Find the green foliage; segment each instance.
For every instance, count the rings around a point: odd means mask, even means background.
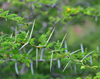
[[[6,17],[8,15],[9,11],[5,11],[1,13],[0,16],[2,17]]]
[[[0,11],[3,13],[0,13],[0,17],[5,18],[7,20],[8,19],[19,22],[22,20],[23,20],[23,18],[18,16],[16,15],[18,14],[9,14],[9,11],[6,11],[2,12],[3,10],[1,8]]]
[[[0,9],[0,12],[3,12],[3,9]]]
[[[16,43],[12,45],[13,50],[14,49],[21,45],[20,43]]]
[[[30,40],[30,44],[33,45],[34,45],[34,42],[35,38],[33,38]]]
[[[71,60],[68,58],[63,58],[62,61],[67,62]]]
[[[80,6],[79,6],[75,8],[74,8],[70,6],[63,6],[64,12],[63,10],[62,15],[64,18],[62,20],[63,23],[65,19],[66,20],[70,20],[71,21],[74,17],[71,16],[75,16],[80,14],[81,15],[94,16],[99,16],[99,11],[96,11],[96,9],[92,7],[84,8],[83,8]],[[95,11],[97,12],[94,12]]]
[[[47,1],[41,0],[39,0],[38,3],[48,4],[52,4],[56,2],[58,0],[51,0],[53,1],[49,0],[45,0]]]
[[[27,42],[27,38],[29,37],[26,38],[27,33],[26,32],[22,32],[21,30],[21,33],[17,35],[17,42],[22,42],[23,43]]]
[[[81,69],[85,69],[85,66],[81,66]]]
[[[43,34],[42,34],[38,40],[40,42],[39,46],[44,45],[46,45],[47,41],[47,35]]]
[[[54,48],[55,50],[59,50],[60,48],[60,43],[58,39],[57,42],[55,42]]]
[[[53,43],[47,43],[49,44],[45,47],[48,48],[52,47],[55,42],[51,42]]]
[[[10,10],[6,10],[0,9],[0,18],[3,18],[3,20],[5,19],[8,24],[7,24],[6,28],[8,28],[14,26],[19,27],[17,28],[23,30],[23,26],[25,31],[21,31],[18,30],[17,34],[10,36],[10,34],[6,34],[6,32],[2,32],[0,36],[0,63],[1,65],[6,62],[13,61],[13,65],[15,61],[17,62],[24,63],[29,67],[32,62],[34,62],[41,63],[37,61],[44,61],[39,69],[42,70],[42,73],[47,73],[43,68],[48,69],[50,64],[46,63],[47,62],[52,61],[52,69],[55,74],[56,70],[56,67],[55,67],[57,63],[54,63],[55,60],[61,60],[61,64],[64,65],[60,67],[62,71],[62,67],[67,63],[71,62],[71,63],[67,65],[73,65],[75,66],[75,62],[77,64],[76,67],[79,67],[75,69],[80,71],[79,72],[75,72],[75,76],[76,74],[80,74],[83,75],[81,73],[86,70],[90,72],[89,69],[93,69],[95,70],[100,68],[100,66],[96,62],[98,61],[99,63],[99,53],[95,52],[92,55],[90,52],[83,52],[85,53],[79,52],[75,53],[71,52],[72,50],[68,52],[64,52],[69,48],[64,48],[64,47],[60,42],[59,40],[55,41],[51,41],[57,39],[53,37],[52,36],[52,40],[48,41],[49,36],[52,28],[55,27],[57,27],[56,30],[55,34],[58,34],[59,38],[60,36],[58,33],[64,25],[67,21],[73,21],[73,19],[77,20],[76,17],[79,18],[82,16],[89,16],[93,17],[97,16],[98,17],[100,16],[99,13],[100,11],[94,7],[84,7],[80,6],[74,7],[68,6],[64,6],[60,8],[56,6],[57,0],[27,0],[23,1],[17,0],[4,0],[12,5],[9,6],[15,5],[16,9],[14,11],[16,13],[12,13],[14,12]],[[30,36],[34,37],[35,38],[30,38],[29,34],[25,32],[26,30],[30,30],[31,29],[32,19],[36,19],[36,28],[34,31],[35,34]],[[40,75],[36,74],[33,78],[40,79],[40,78],[45,79],[50,78],[50,75],[45,76],[41,74]],[[49,31],[45,34],[42,34],[41,30],[45,32],[47,30],[47,26],[49,27]],[[72,66],[70,66],[70,70],[68,67],[68,71],[69,75],[72,70],[73,70]],[[92,57],[93,59],[93,65],[90,65],[90,58]],[[95,79],[100,78],[99,75],[99,71],[94,78]],[[92,77],[91,76],[87,76],[86,79],[92,79]],[[43,57],[40,52],[41,51],[42,53],[42,49],[44,48]],[[29,48],[33,48],[32,53],[30,53]],[[36,55],[36,51],[33,49],[38,49],[38,51]],[[61,72],[60,69],[56,71],[58,72],[59,70],[61,74]],[[83,79],[80,77],[76,78],[79,79]],[[23,12],[21,13],[20,14],[20,9]],[[46,26],[47,23],[51,25]],[[51,56],[51,51],[53,54],[53,56]],[[1,0],[1,4],[3,2],[5,2]],[[65,68],[66,70],[68,66],[66,66]],[[90,53],[91,55],[91,57],[89,57]],[[59,23],[57,26],[56,26],[57,23]],[[60,23],[63,24],[63,25],[60,25]],[[38,44],[38,46],[34,45],[37,44]],[[59,78],[54,78],[57,79],[61,79]],[[38,39],[37,41],[37,37],[39,37]],[[49,26],[52,25],[53,27]],[[37,73],[37,69],[36,72],[34,73]],[[25,6],[28,5],[28,7]],[[39,30],[39,31],[37,30],[38,28]],[[40,32],[41,34],[41,35],[39,34]],[[6,70],[5,68],[4,72]],[[31,79],[32,77],[32,76],[30,77]],[[11,77],[7,78],[10,79],[10,78]],[[25,77],[28,78],[30,78],[29,77]],[[51,79],[53,79],[52,76]],[[62,20],[61,22],[59,21]],[[4,24],[6,23],[1,23]],[[23,5],[23,9],[22,7]],[[43,24],[43,28],[42,26]]]
[[[95,77],[94,78],[94,79],[99,78],[100,78],[100,72],[97,72]]]
[[[22,61],[24,64],[25,62],[28,67],[29,67],[31,62],[31,60],[27,59],[23,59]]]

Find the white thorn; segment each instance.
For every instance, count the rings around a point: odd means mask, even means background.
[[[18,76],[18,74],[19,74],[17,66],[17,62],[15,62],[15,70]]]
[[[28,44],[32,36],[32,33],[34,28],[35,20],[34,20],[31,32],[29,38],[28,42],[23,45],[19,50],[20,50]]]
[[[92,60],[92,56],[90,56],[90,60],[91,66],[93,64]]]
[[[60,60],[58,58],[58,68],[60,68]]]
[[[64,72],[67,67],[70,63],[72,61],[69,61],[64,68],[63,71]]]
[[[65,49],[66,47],[67,49],[67,44],[65,40]],[[66,48],[66,54],[68,51]]]
[[[57,4],[55,3],[50,6],[53,7]]]
[[[74,63],[74,69],[76,73],[76,63]]]
[[[20,50],[28,44],[28,42],[24,44],[19,50]]]
[[[83,44],[81,42],[81,49],[82,53],[84,53]]]
[[[36,48],[36,68],[38,68],[38,48]]]
[[[64,36],[62,41],[60,47],[61,48],[66,37],[66,33],[65,36]]]
[[[97,52],[99,52],[99,46],[97,46]]]
[[[33,31],[35,22],[35,21],[34,19],[33,25],[31,31],[28,42],[29,42],[32,36]]]
[[[81,50],[82,49],[77,49],[79,50],[74,51],[71,53],[69,54],[71,55]]]
[[[54,28],[51,33],[47,41],[47,43],[48,43],[55,29],[56,28]]]
[[[31,71],[32,75],[34,75],[33,64],[32,60],[31,62]]]
[[[17,25],[15,28],[15,43],[17,39]]]
[[[29,33],[29,29],[28,31],[25,38],[27,38],[27,37]]]
[[[10,37],[11,39],[13,35],[13,32]]]
[[[43,47],[41,50],[41,53],[40,60],[42,60],[44,49]]]
[[[53,52],[52,52],[50,64],[50,71],[51,73],[52,62],[53,56]]]
[[[97,18],[98,19],[96,15],[95,17],[95,21],[97,22]]]
[[[29,53],[27,54],[28,56],[33,49],[32,47],[28,52]]]

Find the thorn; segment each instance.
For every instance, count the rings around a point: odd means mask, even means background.
[[[15,62],[15,70],[17,74],[18,76],[19,74],[17,66],[17,62]]]
[[[66,47],[67,49],[67,44],[65,40],[65,49]],[[67,50],[65,50],[67,54],[68,50],[66,49]]]

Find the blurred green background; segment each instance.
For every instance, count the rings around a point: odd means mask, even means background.
[[[48,29],[51,29],[54,23],[54,22],[49,19],[50,17],[54,17],[56,18],[61,16],[62,14],[60,8],[61,10],[63,6],[67,6],[76,7],[80,5],[80,6],[84,8],[91,7],[95,8],[98,10],[100,10],[100,1],[98,0],[57,0],[57,2],[55,4],[56,7],[52,7],[52,4],[46,4],[44,5],[43,3],[39,4],[37,4],[39,0],[36,1],[34,5],[34,0],[0,0],[0,8],[4,10],[4,11],[9,10],[11,14],[12,13],[18,14],[18,16],[24,17],[24,22],[29,23],[30,23],[29,25],[25,24],[19,24],[13,21],[9,20],[6,21],[4,18],[0,18],[0,32],[4,32],[4,34],[11,34],[15,32],[15,27],[18,26],[18,31],[26,31],[26,32],[31,29],[32,23],[34,20],[34,19],[36,20],[34,33],[33,36],[33,37],[38,38],[41,34],[45,33],[43,34],[47,33]],[[80,15],[82,16],[74,16],[74,18],[70,21],[66,21],[66,25],[61,22],[57,23],[56,26],[56,30],[51,40],[51,41],[55,41],[59,39],[61,41],[66,32],[67,32],[67,37],[66,39],[67,43],[68,51],[72,51],[71,52],[80,48],[81,43],[82,43],[85,50],[86,48],[88,52],[89,51],[96,50],[100,45],[100,21],[99,23],[100,19],[97,17],[92,17],[86,16]],[[39,68],[37,69],[36,70],[35,63],[33,63],[34,65],[34,75],[31,74],[31,70],[30,67],[26,67],[25,65],[24,69],[23,67],[24,73],[17,75],[15,71],[15,67],[13,62],[9,62],[1,64],[0,67],[0,79],[77,79],[75,78],[80,77],[83,79],[92,79],[92,77],[94,77],[99,70],[100,69],[94,70],[91,69],[81,70],[79,65],[76,65],[76,71],[74,71],[74,65],[72,64],[64,71],[66,72],[62,72],[62,70],[64,67],[66,63],[67,62],[61,62],[61,66],[60,70],[57,66],[57,61],[54,61],[53,63],[52,72],[50,72],[49,67],[50,66],[49,62],[39,62]],[[18,67],[21,73],[21,68],[23,64],[19,64]],[[100,63],[97,60],[96,64]],[[45,2],[45,0],[40,0],[43,1]],[[37,41],[36,44],[38,44]]]

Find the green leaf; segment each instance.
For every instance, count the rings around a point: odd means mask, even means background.
[[[26,63],[26,64],[29,68],[29,64],[31,63],[31,60],[29,59],[23,59],[22,62]]]
[[[30,63],[26,63],[26,64],[29,68],[30,64]]]
[[[79,79],[83,79],[80,77],[76,78]]]
[[[33,45],[34,43],[35,38],[33,38],[30,40],[30,44]]]
[[[8,14],[10,15],[6,16],[7,19],[11,19],[17,16],[17,14]]]
[[[62,52],[63,52],[67,49],[69,48],[63,48],[59,51]]]
[[[8,15],[9,11],[5,11],[1,13],[0,16],[4,17]]]
[[[14,49],[21,45],[20,43],[15,43],[14,45],[13,43],[13,47],[12,45],[13,49]]]
[[[81,66],[81,69],[85,69],[85,66]]]
[[[19,49],[12,49],[10,52],[10,53],[15,54],[17,54],[19,51]]]
[[[92,79],[100,79],[100,76],[96,76]]]
[[[19,31],[21,32],[21,33],[17,35],[17,42],[25,42],[23,43],[27,42],[27,39],[25,39],[26,35],[27,35],[26,32]]]
[[[19,60],[21,60],[23,55],[19,54],[15,54],[17,55],[13,55],[12,58]]]
[[[43,34],[42,34],[40,38],[37,40],[41,43],[38,45],[45,45],[47,42],[47,35]]]
[[[65,61],[66,62],[70,61],[70,58],[64,58],[62,59],[61,60],[61,61]]]
[[[4,47],[8,45],[9,43],[10,45],[10,42],[6,42],[6,41],[2,43],[1,46]]]
[[[18,21],[18,22],[24,19],[21,17],[14,17],[16,18],[12,18],[12,20]]]
[[[99,72],[95,74],[98,76],[100,76],[100,72]]]
[[[0,61],[0,64],[4,63],[2,62],[4,61]]]
[[[60,43],[58,39],[56,43],[55,41],[54,49],[55,47],[55,50],[59,50],[60,48]]]
[[[3,12],[3,9],[0,9],[0,12]]]
[[[52,45],[53,47],[53,45],[55,42],[51,43],[47,43],[49,44],[45,47],[47,48],[50,48]]]

